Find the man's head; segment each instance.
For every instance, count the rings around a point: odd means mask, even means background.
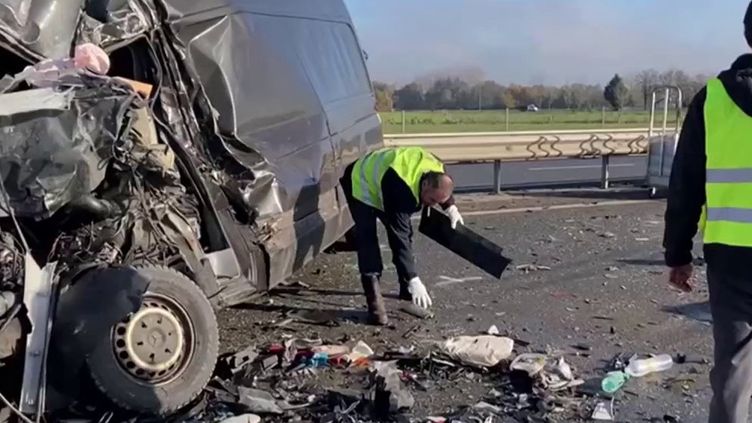
[[[432,206],[438,204],[442,204],[449,200],[453,192],[454,187],[454,183],[451,177],[445,173],[433,172],[429,172],[424,177],[421,182],[420,199],[423,206]]]
[[[749,46],[752,48],[752,3],[750,3],[744,18],[745,38]]]

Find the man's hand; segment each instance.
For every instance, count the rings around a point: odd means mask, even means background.
[[[689,264],[677,267],[670,268],[669,281],[670,285],[684,292],[690,292],[694,289],[690,283],[693,272],[693,267],[691,263]]]
[[[425,286],[421,281],[419,277],[415,277],[408,282],[408,290],[411,294],[413,303],[418,306],[422,308],[426,309],[432,306],[432,301]]]
[[[447,214],[450,218],[451,224],[452,229],[456,229],[457,224],[460,223],[464,225],[464,221],[456,205],[453,205],[446,209]]]

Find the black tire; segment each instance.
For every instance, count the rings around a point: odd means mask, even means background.
[[[98,389],[116,405],[124,409],[145,414],[164,416],[179,410],[193,401],[202,391],[212,376],[219,351],[219,339],[218,326],[213,308],[201,289],[186,276],[174,270],[164,267],[149,266],[136,269],[150,282],[141,311],[148,308],[147,304],[154,298],[168,299],[183,309],[173,314],[181,324],[181,329],[185,335],[182,348],[174,348],[189,356],[178,359],[168,378],[160,380],[156,377],[144,380],[126,370],[126,360],[122,356],[123,352],[116,353],[116,345],[126,345],[115,340],[122,327],[114,326],[110,337],[104,338],[87,360],[90,374]]]

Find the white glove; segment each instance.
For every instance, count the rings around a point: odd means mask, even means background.
[[[459,223],[463,225],[464,225],[464,221],[456,205],[453,205],[446,209],[446,211],[450,217],[451,225],[452,229],[456,229],[457,224]]]
[[[432,306],[432,301],[425,286],[421,281],[419,277],[415,277],[408,282],[408,290],[412,297],[413,303],[422,308],[426,309]]]

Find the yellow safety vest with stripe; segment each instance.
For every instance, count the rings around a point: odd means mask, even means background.
[[[720,244],[742,247],[752,247],[752,118],[743,111],[732,99],[719,79],[713,79],[708,83],[704,114],[706,137],[706,203],[703,209],[700,226],[703,231],[705,244]]]
[[[416,201],[420,203],[420,189],[421,179],[427,172],[444,172],[444,167],[440,160],[424,149],[419,147],[400,147],[396,148],[386,148],[374,151],[359,159],[354,165],[352,173],[352,194],[355,199],[384,212],[381,182],[388,169],[393,169],[396,173],[409,187]]]

